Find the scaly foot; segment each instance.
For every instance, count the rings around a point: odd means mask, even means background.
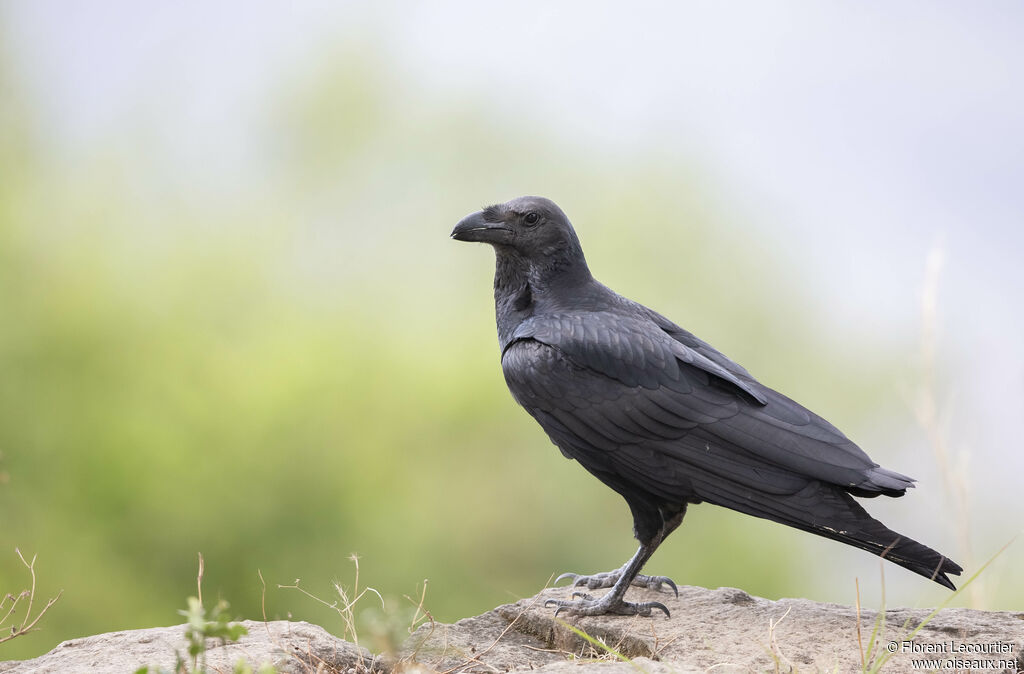
[[[572,586],[579,587],[586,586],[589,590],[614,586],[621,576],[623,570],[619,569],[614,571],[587,575],[571,573],[564,573],[554,580],[556,584],[562,580],[567,578],[572,580]],[[678,589],[676,585],[670,578],[662,576],[650,576],[639,574],[633,580],[631,585],[638,586],[660,591],[664,585],[671,588],[678,598]]]
[[[562,600],[550,599],[545,602],[545,607],[557,606],[555,613],[556,617],[563,610],[569,615],[592,616],[608,614],[650,616],[653,609],[658,609],[664,612],[666,617],[670,617],[670,613],[666,606],[658,602],[645,602],[639,603],[627,602],[620,598],[613,597],[614,593],[607,594],[599,599],[595,599],[590,595],[580,592],[574,592],[571,597],[575,600]]]

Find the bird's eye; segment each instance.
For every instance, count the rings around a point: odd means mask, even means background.
[[[528,225],[536,225],[539,220],[539,214],[536,212],[528,212],[524,218],[524,222]]]

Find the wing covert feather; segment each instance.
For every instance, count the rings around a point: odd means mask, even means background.
[[[608,314],[560,315],[525,321],[503,353],[502,363],[506,381],[516,400],[534,416],[565,455],[589,466],[598,463],[621,474],[632,474],[653,490],[670,492],[691,486],[687,475],[698,473],[736,481],[750,488],[791,493],[813,479],[850,487],[861,486],[870,491],[877,464],[833,426],[786,397],[751,380],[739,388],[702,365],[701,359],[716,365],[696,352],[680,351],[677,342],[658,329],[645,331],[643,321]]]

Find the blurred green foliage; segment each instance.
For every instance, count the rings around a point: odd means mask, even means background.
[[[268,582],[267,615],[310,620],[334,629],[332,612],[276,587],[301,577],[304,587],[330,595],[332,580],[347,581],[352,551],[362,555],[363,582],[392,597],[415,596],[423,578],[431,579],[426,604],[436,619],[450,621],[535,592],[555,573],[617,568],[633,551],[628,510],[616,496],[558,453],[504,389],[497,356],[490,291],[493,257],[488,249],[449,242],[450,227],[467,211],[523,193],[542,193],[559,201],[577,224],[596,274],[611,286],[667,313],[796,398],[810,398],[843,429],[891,418],[892,392],[877,390],[878,375],[898,367],[898,353],[870,343],[871,360],[843,359],[817,344],[805,293],[787,273],[782,246],[717,217],[713,191],[696,169],[647,153],[611,158],[502,118],[483,102],[413,99],[388,70],[354,51],[340,54],[331,67],[282,84],[280,102],[254,112],[263,131],[253,139],[263,163],[235,189],[222,190],[175,169],[159,140],[131,130],[85,157],[63,158],[52,153],[26,99],[1,67],[0,177],[0,475],[0,593],[21,588],[15,545],[38,558],[41,594],[66,593],[36,633],[4,646],[0,659],[34,656],[75,635],[172,623],[183,598],[193,591],[197,550],[207,558],[206,593],[227,598],[241,617],[260,617],[259,569]],[[652,570],[691,584],[738,585],[761,595],[820,592],[803,535],[712,508],[699,508],[652,562]],[[851,601],[852,581],[835,596]]]

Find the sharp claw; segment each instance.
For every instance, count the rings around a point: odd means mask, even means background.
[[[581,599],[589,601],[594,599],[592,596],[586,593],[582,592],[574,592],[571,596],[572,599]]]
[[[556,584],[567,578],[571,578],[575,585],[575,580],[581,576],[575,573],[567,572],[560,575],[554,580],[554,584]]]
[[[667,618],[671,618],[670,613],[668,608],[662,604],[658,602],[651,602],[646,605],[647,611],[647,615],[649,615],[651,610],[656,608],[662,610],[665,614]]]
[[[568,608],[564,605],[560,605],[555,611],[554,613],[554,617],[557,617],[561,611],[565,610]]]
[[[674,581],[669,578],[665,578],[663,582],[669,586],[674,592],[677,599],[679,595],[678,588]],[[659,588],[660,590],[660,585]]]
[[[552,605],[559,604],[559,601],[554,599],[549,599],[544,602],[544,608],[548,608]]]

